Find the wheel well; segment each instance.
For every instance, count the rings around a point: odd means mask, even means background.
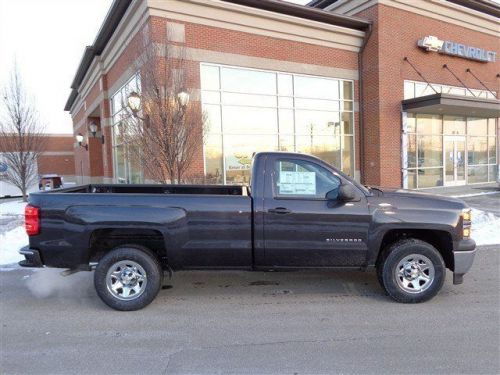
[[[128,244],[140,245],[147,248],[157,255],[162,267],[166,268],[167,264],[167,254],[163,235],[160,231],[148,229],[134,229],[110,228],[108,229],[100,229],[93,231],[90,238],[89,255],[89,262],[98,262],[102,256],[115,247]]]
[[[428,243],[435,247],[440,253],[448,269],[452,270],[454,269],[453,246],[451,235],[445,231],[433,230],[403,229],[396,230],[389,230],[384,236],[380,248],[377,261],[382,257],[385,250],[392,244],[402,239],[411,238],[419,239]]]

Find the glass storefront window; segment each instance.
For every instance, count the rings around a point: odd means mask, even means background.
[[[426,188],[431,187],[442,186],[443,182],[442,178],[443,172],[442,168],[428,168],[424,169],[418,169],[418,188]]]
[[[223,181],[223,166],[222,143],[222,134],[215,134],[213,135],[208,135],[205,140],[205,155],[206,177],[206,182],[209,184],[221,184]]]
[[[279,150],[314,154],[349,174],[354,175],[354,86],[352,81],[320,77],[232,67],[210,64],[201,64],[202,106],[208,121],[207,130],[208,137],[205,143],[205,168],[208,181],[210,177],[216,183],[246,183],[250,176],[250,166],[247,162],[254,152]]]
[[[466,122],[464,117],[449,116],[445,116],[443,117],[444,129],[444,134],[451,135],[464,135],[466,132]]]
[[[470,91],[465,89],[464,87],[460,87],[447,85],[443,85],[434,83],[429,83],[416,81],[404,80],[404,99],[410,99],[418,97],[435,94],[436,92],[441,93],[460,96],[473,96]],[[471,89],[475,97],[484,98],[495,99],[496,97],[491,93],[487,90],[483,90]]]
[[[495,181],[497,170],[497,119],[466,118],[458,116],[436,116],[408,113],[407,117],[406,138],[406,174],[407,188],[422,188],[443,185],[443,173],[446,178],[444,181],[444,185],[453,185],[478,183],[490,181]],[[443,151],[443,144],[447,146]]]
[[[272,135],[224,135],[224,158],[226,174],[226,183],[231,184],[248,184],[250,181],[251,163],[254,152],[265,151],[278,151],[278,139]]]
[[[488,123],[487,119],[475,118],[468,118],[467,123],[467,132],[470,137],[471,135],[478,136],[483,136],[487,135],[488,127]]]
[[[265,107],[276,107],[276,96],[266,95],[258,95],[237,93],[228,93],[222,92],[222,103],[229,105],[239,105]]]
[[[213,133],[221,133],[222,129],[221,110],[219,105],[204,105],[203,109],[204,115],[206,118],[205,127],[205,131],[210,134]]]
[[[496,126],[496,119],[492,118],[491,118],[489,119],[488,120],[488,135],[492,136],[496,136],[497,135]]]
[[[342,81],[340,82],[341,86],[341,92],[340,90],[341,95],[341,99],[348,100],[353,100],[353,96],[354,92],[353,87],[353,83],[350,81]]]
[[[417,189],[417,171],[413,169],[414,170],[408,170],[407,175],[408,186],[406,187],[409,189]]]
[[[206,66],[201,72],[201,86],[206,90],[219,90],[220,86],[220,82],[219,67],[215,66]]]
[[[352,112],[343,112],[341,115],[341,126],[343,130],[343,134],[354,134],[354,125],[353,123],[354,121]]]
[[[349,166],[350,166],[349,169],[344,168],[344,172],[349,175],[353,177],[353,172],[352,167],[354,163],[353,162],[352,158],[354,153],[353,150],[354,147],[353,142],[353,137],[351,136],[344,136],[343,138],[342,149],[342,165]]]
[[[418,167],[438,167],[443,165],[442,141],[442,137],[438,136],[418,136]]]
[[[408,164],[408,168],[413,168],[417,167],[417,142],[416,140],[417,138],[415,134],[409,134],[408,137],[407,156]]]
[[[133,149],[128,145],[124,143],[124,134],[127,134],[127,125],[138,120],[133,119],[125,108],[126,104],[126,99],[131,92],[140,92],[140,75],[136,74],[116,92],[111,96],[111,107],[113,123],[112,126],[112,142],[113,152],[114,174],[115,178],[118,183],[141,183],[143,180],[143,173],[140,160],[140,151]]]
[[[488,137],[488,163],[491,164],[495,164],[497,159],[496,144],[496,138],[494,137]]]
[[[341,136],[332,136],[330,137],[313,135],[311,136],[296,136],[296,151],[302,153],[311,154],[338,168],[342,165],[341,158]]]
[[[222,118],[223,132],[229,134],[277,134],[278,129],[276,109],[271,108],[255,107],[233,106],[222,106]]]
[[[276,94],[276,74],[269,72],[245,69],[222,67],[221,70],[221,78],[222,90],[228,92],[232,92],[254,94],[268,94],[272,95]],[[203,85],[202,89],[206,89]]]
[[[289,74],[278,74],[278,94],[284,96],[293,96],[293,76]]]
[[[340,102],[336,101],[323,100],[319,99],[310,99],[297,98],[295,101],[295,107],[301,109],[309,110],[328,111],[340,111]]]
[[[341,129],[340,117],[338,112],[324,112],[318,111],[296,110],[295,113],[295,130],[297,134],[304,134],[304,135],[313,133],[316,134],[326,134],[340,135]]]
[[[413,114],[409,113],[407,116],[407,132],[410,133],[416,133],[416,116]]]
[[[292,134],[295,132],[294,127],[294,111],[291,109],[281,109],[278,111],[279,123],[279,133],[282,134]]]
[[[442,134],[442,121],[441,116],[437,115],[422,115],[418,114],[417,117],[417,133],[422,134]]]
[[[491,165],[487,168],[489,168],[489,181],[491,182],[495,182],[497,181],[497,177],[498,169],[497,165]]]
[[[487,137],[468,137],[468,161],[469,165],[484,164],[488,164],[488,156]]]
[[[415,97],[415,83],[410,81],[405,81],[404,84],[404,99],[411,99]]]
[[[468,171],[468,182],[471,183],[481,183],[488,182],[488,166],[484,165],[485,166],[469,166]]]
[[[319,77],[303,76],[298,75],[294,77],[294,93],[296,97],[305,98],[339,100],[339,81],[334,79],[328,79]]]

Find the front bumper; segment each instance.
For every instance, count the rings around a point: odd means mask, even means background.
[[[34,249],[30,249],[29,246],[27,246],[20,249],[19,253],[25,256],[25,260],[20,261],[18,264],[23,267],[38,268],[43,267],[43,264],[40,255],[39,251]]]
[[[457,248],[457,251],[453,251],[454,259],[454,270],[453,281],[454,285],[463,283],[463,278],[464,274],[468,272],[472,266],[473,262],[476,252],[476,246],[475,241],[471,239],[459,241]]]

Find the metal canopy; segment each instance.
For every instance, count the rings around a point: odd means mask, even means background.
[[[495,118],[500,117],[500,101],[496,99],[488,99],[473,97],[458,96],[439,93],[435,94],[419,97],[402,101],[402,107],[403,111],[414,113],[454,115],[487,118]]]

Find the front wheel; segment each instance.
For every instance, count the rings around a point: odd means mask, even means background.
[[[399,302],[406,303],[417,303],[426,301],[434,297],[442,287],[445,279],[446,269],[442,256],[435,247],[426,242],[415,239],[407,239],[395,243],[390,246],[380,260],[377,268],[378,278],[382,286],[386,291],[390,297]]]
[[[108,253],[98,262],[94,276],[94,284],[98,295],[106,304],[114,309],[124,311],[129,311],[141,309],[153,301],[160,289],[162,281],[162,269],[156,257],[147,249],[139,246],[131,245],[117,247]]]

